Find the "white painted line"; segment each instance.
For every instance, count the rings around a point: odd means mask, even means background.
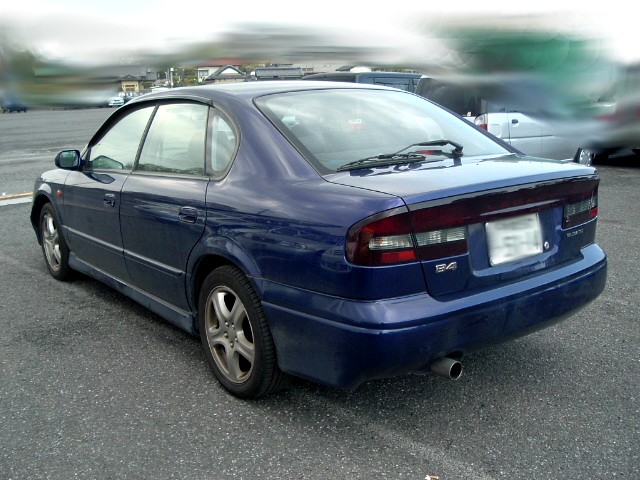
[[[33,200],[31,195],[28,196],[21,196],[3,199],[0,199],[0,207],[5,206],[19,204],[29,203]]]

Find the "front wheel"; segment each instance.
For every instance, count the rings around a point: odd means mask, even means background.
[[[48,270],[53,277],[59,280],[64,280],[69,278],[72,272],[69,266],[69,250],[61,231],[57,215],[53,206],[49,202],[41,208],[39,225],[43,252]]]
[[[201,341],[209,364],[218,381],[231,393],[237,397],[253,399],[275,392],[286,386],[287,377],[278,367],[274,343],[258,298],[250,283],[241,271],[231,266],[223,266],[211,272],[205,280],[200,293],[198,313],[198,322]]]

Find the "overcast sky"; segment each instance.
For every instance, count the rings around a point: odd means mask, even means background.
[[[415,6],[400,9],[398,1],[379,3],[349,0],[325,0],[321,3],[296,1],[232,0],[224,1],[168,0],[111,0],[100,2],[88,0],[23,0],[14,2],[4,1],[0,7],[0,29],[3,23],[11,28],[10,42],[19,40],[40,52],[54,58],[88,61],[111,60],[115,52],[137,51],[176,52],[186,43],[210,40],[240,25],[249,32],[251,23],[284,24],[305,28],[313,28],[343,34],[347,31],[356,31],[359,35],[350,37],[361,46],[366,44],[374,48],[390,44],[400,52],[410,52],[420,48],[421,43],[416,41],[419,26],[455,16],[469,20],[488,14],[496,21],[509,22],[511,15],[518,14],[526,18],[531,15],[550,14],[545,21],[546,26],[580,35],[595,36],[606,41],[613,58],[622,61],[640,61],[640,44],[637,40],[637,22],[639,7],[631,7],[633,1],[611,0],[606,2],[543,0],[445,0],[442,7],[434,7],[434,0],[428,2],[414,1]]]

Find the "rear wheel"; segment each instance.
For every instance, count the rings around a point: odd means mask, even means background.
[[[45,258],[48,270],[53,277],[59,280],[64,280],[70,277],[72,271],[69,265],[69,249],[61,232],[57,215],[52,205],[48,203],[42,207],[39,223],[43,254]]]
[[[609,156],[605,153],[596,153],[595,151],[588,148],[579,148],[576,153],[574,158],[574,162],[584,165],[588,166],[593,164],[593,163],[605,161]]]
[[[250,283],[241,271],[231,266],[224,266],[213,271],[205,280],[201,289],[198,312],[198,318],[201,341],[209,364],[218,381],[231,393],[237,397],[254,399],[277,391],[286,386],[288,376],[278,369],[274,343],[258,298]]]

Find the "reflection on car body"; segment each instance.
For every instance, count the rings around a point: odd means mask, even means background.
[[[606,255],[595,242],[598,206],[596,169],[578,164],[524,157],[507,144],[419,96],[391,88],[370,85],[301,81],[240,83],[179,89],[134,99],[115,111],[83,150],[62,151],[55,159],[58,168],[42,174],[35,183],[31,219],[50,273],[61,281],[79,270],[136,300],[179,327],[200,337],[207,360],[218,381],[235,396],[253,398],[278,391],[294,376],[349,389],[373,379],[429,371],[455,379],[461,374],[461,357],[476,350],[543,328],[572,314],[599,295],[606,281]]]

